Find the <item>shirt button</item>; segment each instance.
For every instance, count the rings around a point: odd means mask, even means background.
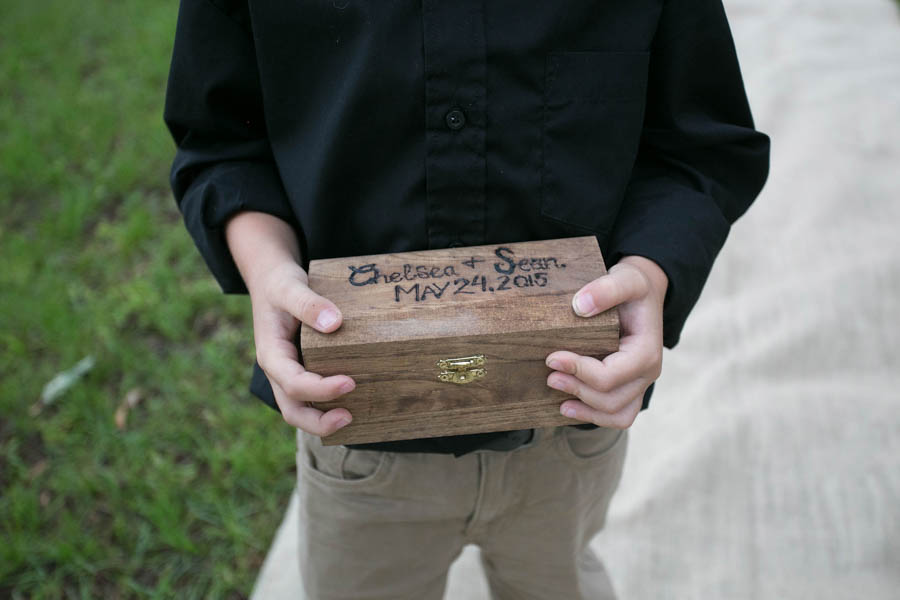
[[[461,129],[464,127],[466,120],[464,113],[459,109],[452,109],[445,115],[445,121],[449,129],[456,131]]]

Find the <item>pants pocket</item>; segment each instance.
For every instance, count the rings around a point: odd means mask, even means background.
[[[567,426],[562,426],[559,431],[560,441],[559,446],[563,455],[568,461],[581,464],[590,463],[600,463],[615,455],[618,448],[624,443],[627,436],[626,430],[600,427],[595,429],[583,429]]]
[[[358,488],[377,484],[387,479],[393,460],[391,453],[367,450],[353,450],[341,445],[327,446],[322,444],[321,438],[298,430],[298,442],[297,461],[298,473],[302,476],[323,485],[340,488]]]

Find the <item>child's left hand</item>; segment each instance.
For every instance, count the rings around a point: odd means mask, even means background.
[[[601,426],[622,429],[630,428],[641,408],[644,392],[660,375],[662,362],[663,334],[662,310],[668,284],[667,276],[655,262],[641,256],[625,256],[603,276],[584,286],[573,298],[573,307],[579,316],[590,317],[617,306],[620,319],[620,349],[601,360],[565,351],[552,352],[545,361],[554,372],[548,376],[547,385],[579,398],[565,401],[560,406],[561,413],[569,417]]]

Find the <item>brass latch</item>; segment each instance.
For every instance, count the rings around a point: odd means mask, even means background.
[[[437,365],[440,370],[438,377],[439,381],[458,384],[466,384],[484,377],[487,369],[483,368],[486,363],[486,359],[484,355],[480,354],[472,356],[437,360]]]

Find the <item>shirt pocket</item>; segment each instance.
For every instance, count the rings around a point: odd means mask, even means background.
[[[546,56],[542,132],[541,216],[602,236],[609,233],[620,208],[637,153],[642,130],[646,95],[649,52],[609,52],[552,52]]]

